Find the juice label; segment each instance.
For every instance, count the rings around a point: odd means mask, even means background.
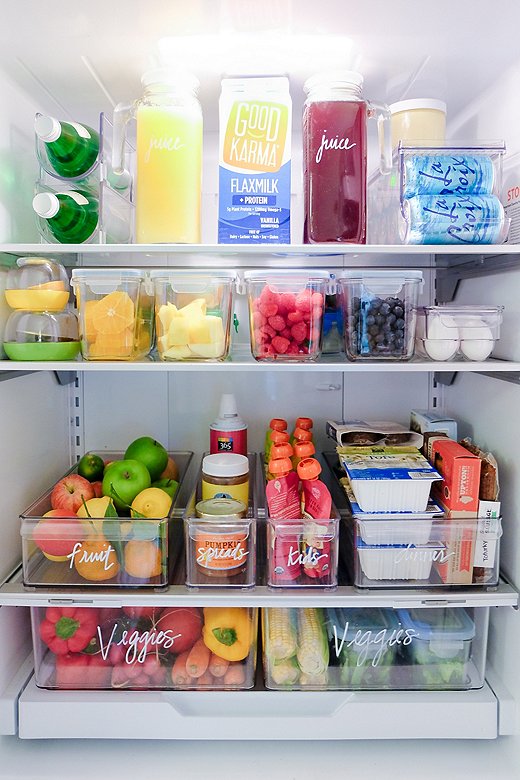
[[[219,218],[218,243],[290,243],[290,212],[291,178],[290,146],[291,132],[291,105],[287,78],[224,80],[220,108]],[[280,88],[278,92],[273,92],[273,85]]]

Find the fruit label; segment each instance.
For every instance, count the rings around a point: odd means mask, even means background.
[[[83,548],[83,542],[77,542],[72,551],[67,557],[71,560],[69,565],[70,569],[79,564],[103,564],[103,570],[108,572],[116,564],[117,558],[110,560],[111,553],[115,552],[114,548],[110,545],[108,545],[99,551],[89,552]],[[77,561],[76,556],[80,556]]]
[[[224,79],[219,109],[220,117],[219,214],[218,243],[290,243],[291,155],[291,101],[286,78]]]

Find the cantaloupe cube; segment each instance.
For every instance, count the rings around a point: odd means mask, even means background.
[[[172,318],[167,334],[168,338],[169,346],[180,346],[188,344],[189,340],[189,319],[183,316],[182,316]]]
[[[180,360],[188,358],[192,356],[190,348],[186,344],[181,346],[173,346],[168,349],[162,353],[162,357],[168,359],[176,360]]]
[[[190,322],[188,343],[191,345],[198,344],[205,344],[219,342],[224,339],[224,332],[221,318],[214,315],[207,315],[200,320],[194,320]]]

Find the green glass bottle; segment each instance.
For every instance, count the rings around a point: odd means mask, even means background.
[[[35,132],[37,136],[44,145],[49,164],[53,172],[64,178],[70,178],[85,175],[92,167],[98,158],[99,150],[99,133],[88,126],[72,122],[62,122],[52,117],[41,114],[37,114],[35,118]]]
[[[99,207],[98,199],[86,190],[71,190],[66,192],[54,193],[46,192],[38,193],[33,200],[33,209],[42,220],[46,220],[46,224],[48,229],[59,243],[83,243],[90,238],[98,225]]]

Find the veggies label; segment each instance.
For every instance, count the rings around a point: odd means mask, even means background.
[[[97,625],[97,632],[101,655],[105,661],[108,657],[111,646],[121,646],[126,649],[125,662],[131,664],[135,662],[143,663],[149,653],[160,649],[167,650],[173,647],[175,640],[181,637],[181,634],[173,634],[171,630],[159,631],[153,629],[149,631],[128,630],[124,629],[121,633],[120,638],[116,640],[118,633],[118,623],[113,626],[109,639],[105,645],[101,627]]]
[[[376,631],[358,629],[352,639],[347,640],[349,628],[349,622],[347,621],[339,638],[338,626],[333,625],[334,652],[338,659],[343,649],[354,648],[358,651],[357,666],[363,666],[372,655],[371,666],[377,667],[388,648],[398,645],[409,646],[414,638],[420,635],[413,629],[383,629]]]

